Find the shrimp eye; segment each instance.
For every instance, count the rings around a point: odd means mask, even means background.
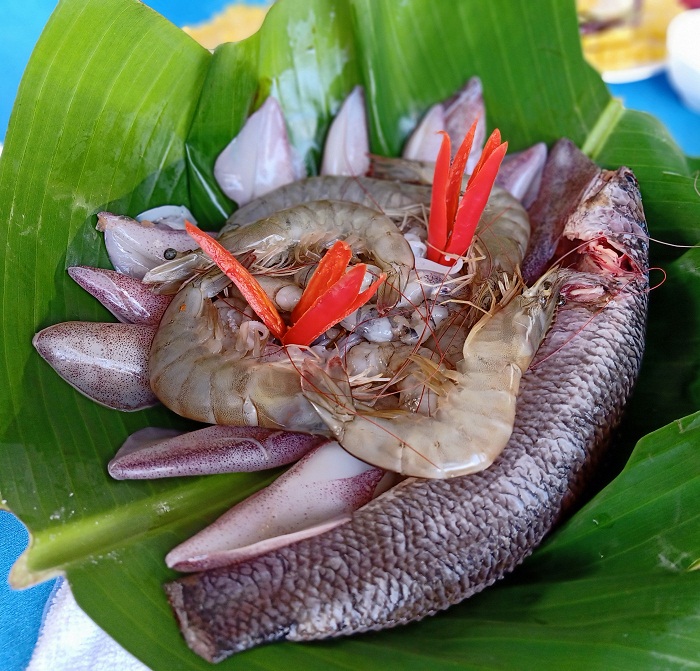
[[[163,254],[163,257],[167,260],[171,260],[175,259],[177,255],[177,251],[173,248],[166,248]]]

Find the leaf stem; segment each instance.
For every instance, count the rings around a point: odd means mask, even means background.
[[[278,474],[277,470],[271,477],[270,472],[208,476],[185,482],[180,487],[139,499],[110,511],[103,511],[87,517],[32,532],[29,546],[14,565],[10,577],[13,587],[26,587],[59,574],[71,564],[105,555],[148,534],[159,533],[165,528],[178,526],[193,518],[200,518],[204,526],[207,519],[216,515],[269,483]]]
[[[582,146],[582,152],[594,160],[604,147],[609,137],[615,129],[620,119],[626,111],[621,99],[611,98],[606,107],[591,130]]]

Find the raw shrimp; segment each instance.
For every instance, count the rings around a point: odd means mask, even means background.
[[[432,299],[432,306],[441,304],[450,308],[453,313],[434,329],[432,339],[425,344],[447,361],[456,361],[451,352],[461,359],[461,347],[470,328],[494,305],[510,296],[518,283],[519,271],[530,237],[530,222],[527,213],[519,202],[505,190],[494,186],[489,200],[476,228],[475,239],[471,252],[467,255],[462,274],[448,275],[425,269],[420,272],[420,276],[411,274],[404,296],[422,295],[427,299]],[[415,266],[424,264],[422,258]]]
[[[407,207],[419,205],[430,206],[431,186],[404,183],[365,177],[319,176],[294,182],[279,188],[251,202],[233,213],[222,230],[222,233],[230,229],[246,225],[270,215],[277,211],[315,200],[339,200],[353,202],[385,212],[399,211]]]
[[[446,275],[447,268],[435,265],[434,271],[424,258],[415,263],[422,269],[411,271],[408,284],[396,309],[383,316],[378,316],[375,309],[367,306],[342,322],[345,327],[373,342],[401,341],[405,344],[417,346],[421,344],[433,351],[431,359],[454,365],[462,356],[462,349],[470,328],[499,301],[510,300],[518,287],[518,268],[523,258],[530,234],[529,219],[524,209],[511,195],[502,189],[494,187],[488,205],[478,224],[474,249],[465,262],[466,274]],[[401,407],[415,408],[425,401],[432,407],[434,394],[429,385],[420,384],[408,370],[414,366],[405,359],[416,351],[404,355],[405,365],[396,381],[401,392]],[[388,357],[388,352],[383,351],[376,356],[381,359]],[[398,357],[399,350],[393,350],[392,358]],[[350,349],[348,358],[355,356]]]
[[[519,202],[504,189],[494,186],[487,204],[476,229],[475,258],[470,263],[474,264],[474,284],[478,285],[492,277],[495,273],[513,275],[522,262],[530,237],[530,222],[527,213]]]
[[[204,422],[257,425],[268,427],[294,427],[298,430],[314,431],[324,427],[301,392],[298,372],[291,360],[300,349],[276,347],[268,342],[269,331],[261,324],[250,333],[250,321],[245,321],[231,330],[222,322],[221,313],[209,298],[220,292],[229,281],[216,268],[192,282],[178,293],[164,315],[152,345],[149,363],[151,386],[157,396],[167,407],[184,416]],[[321,201],[283,211],[230,234],[229,242],[239,253],[254,253],[258,267],[293,265],[318,249],[318,257],[324,246],[344,236],[357,252],[367,253],[388,278],[378,293],[378,302],[390,306],[397,302],[414,262],[410,245],[392,222],[382,214],[357,204],[332,201]]]
[[[409,273],[414,265],[413,253],[408,242],[390,219],[376,210],[352,202],[320,200],[304,204],[278,212],[249,226],[232,231],[219,237],[219,242],[238,255],[253,253],[255,260],[253,269],[283,268],[318,259],[322,251],[338,239],[344,239],[352,248],[355,254],[366,254],[380,270],[388,275],[386,281],[379,290],[378,303],[380,309],[390,307],[396,303],[407,282]]]
[[[310,404],[301,393],[299,374],[293,362],[295,352],[303,353],[297,348],[266,345],[268,331],[259,322],[243,321],[236,330],[223,321],[221,312],[208,296],[208,276],[192,281],[176,295],[164,315],[152,345],[149,360],[150,383],[153,391],[165,405],[180,415],[206,423],[232,425],[256,425],[269,428],[291,428],[311,432],[323,431],[324,427]]]
[[[253,201],[237,210],[229,219],[221,230],[220,241],[227,247],[226,239],[233,231],[263,219],[276,215],[279,211],[320,200],[345,201],[378,210],[400,222],[406,219],[422,219],[430,203],[431,187],[362,177],[319,176],[297,181],[281,187]],[[197,250],[179,255],[174,259],[163,263],[149,271],[144,278],[147,283],[157,285],[159,293],[173,293],[196,274],[211,267],[211,262],[201,251]]]
[[[353,455],[376,466],[407,475],[432,478],[447,478],[476,472],[487,468],[505,447],[513,428],[516,401],[521,377],[530,364],[552,321],[559,298],[559,289],[569,271],[553,270],[503,307],[484,317],[471,331],[464,344],[462,360],[455,371],[448,371],[425,359],[414,357],[433,387],[442,387],[434,416],[397,410],[392,419],[354,406],[347,379],[339,375],[340,361],[331,360],[327,372],[305,363],[302,384],[304,392],[343,447]]]

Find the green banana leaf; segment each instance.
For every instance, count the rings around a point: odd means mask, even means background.
[[[624,110],[580,56],[574,3],[557,0],[464,0],[458,4],[429,0],[283,0],[273,7],[261,31],[246,41],[208,52],[137,0],[61,0],[39,41],[20,87],[0,163],[0,249],[4,249],[0,311],[3,347],[0,368],[0,501],[23,520],[31,532],[31,545],[12,570],[14,584],[27,585],[64,571],[82,608],[120,643],[154,669],[209,669],[183,643],[160,586],[175,575],[164,567],[163,555],[175,544],[273,477],[270,473],[148,482],[113,482],[106,475],[106,463],[128,434],[145,426],[188,426],[161,408],[122,414],[93,404],[62,382],[30,347],[34,332],[64,320],[108,321],[108,313],[70,281],[65,271],[70,265],[109,265],[93,216],[104,209],[133,215],[148,207],[171,202],[188,204],[200,220],[219,224],[233,207],[211,179],[212,160],[269,92],[281,101],[295,145],[313,172],[328,124],[346,94],[359,82],[366,87],[373,152],[395,154],[423,111],[477,73],[484,83],[489,125],[499,127],[514,149],[567,135],[605,167],[631,166],[639,178],[652,236],[670,243],[695,244],[700,228],[700,201],[692,178],[699,161],[687,159],[653,116]],[[275,644],[248,652],[222,663],[220,668],[382,668],[387,665],[429,669],[594,668],[690,668],[700,666],[699,588],[700,522],[697,514],[700,416],[674,421],[699,409],[700,255],[655,245],[654,262],[667,269],[667,283],[653,292],[647,351],[640,385],[615,452],[623,462],[641,435],[672,422],[641,440],[624,471],[508,580],[436,618],[393,631],[319,644]]]

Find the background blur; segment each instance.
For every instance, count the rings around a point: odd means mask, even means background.
[[[0,62],[2,66],[0,73],[0,142],[4,138],[12,106],[22,74],[34,46],[58,0],[0,0]],[[224,11],[226,7],[232,4],[229,0],[149,0],[145,3],[180,27],[199,24]],[[259,9],[271,4],[265,0],[248,0],[247,5],[252,5]]]

